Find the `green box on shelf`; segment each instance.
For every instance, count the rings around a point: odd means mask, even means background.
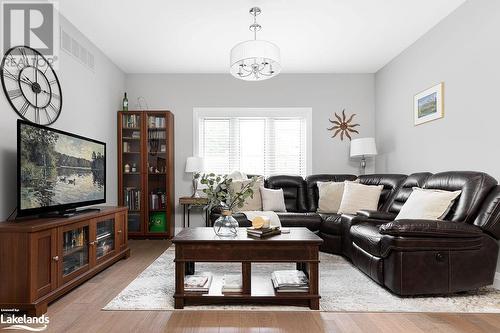
[[[164,212],[154,212],[150,214],[149,228],[149,232],[166,232],[167,221],[166,220],[166,213]]]

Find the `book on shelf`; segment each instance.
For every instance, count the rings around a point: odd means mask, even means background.
[[[136,210],[140,210],[141,209],[140,205],[141,199],[140,201],[141,195],[141,191],[135,188],[125,188],[124,191],[124,203],[127,208],[134,211]]]
[[[242,278],[241,274],[225,274],[223,278],[222,294],[223,293],[240,293],[243,291]]]
[[[140,125],[140,116],[138,115],[123,115],[122,122],[122,127],[125,128],[138,128]]]
[[[148,127],[151,128],[165,128],[166,123],[165,122],[165,117],[160,117],[150,116],[148,120]]]
[[[309,292],[309,282],[307,277],[303,271],[297,270],[281,270],[279,271],[274,271],[271,275],[272,282],[274,287],[277,292]]]
[[[210,288],[212,281],[213,277],[211,273],[207,272],[194,275],[189,275],[185,276],[184,283],[184,290],[188,292],[208,292]]]
[[[247,228],[247,235],[248,237],[257,238],[264,238],[272,236],[281,234],[281,231],[279,227],[260,228],[258,229],[252,227],[248,227],[250,228]]]

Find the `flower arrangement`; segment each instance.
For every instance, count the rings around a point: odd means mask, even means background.
[[[257,177],[253,177],[250,182],[241,186],[239,190],[235,190],[234,186],[231,186],[233,180],[226,175],[216,175],[213,173],[208,174],[198,175],[199,178],[201,176],[200,183],[208,187],[202,190],[207,195],[208,201],[208,209],[210,210],[217,206],[221,206],[223,210],[231,211],[236,207],[243,207],[246,200],[254,195],[253,187],[257,181]]]

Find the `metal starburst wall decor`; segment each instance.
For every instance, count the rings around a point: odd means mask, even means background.
[[[344,135],[351,140],[351,133],[355,133],[359,134],[359,132],[353,128],[361,125],[357,124],[351,124],[353,119],[356,114],[353,114],[347,119],[344,108],[342,112],[342,117],[341,117],[335,113],[335,116],[337,120],[333,120],[329,119],[329,121],[334,125],[326,130],[331,131],[335,131],[332,137],[333,138],[337,136],[340,132],[340,138],[343,142]]]

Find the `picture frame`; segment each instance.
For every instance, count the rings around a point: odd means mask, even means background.
[[[444,108],[443,97],[444,83],[442,82],[419,93],[414,96],[414,124],[415,126],[444,117]]]

